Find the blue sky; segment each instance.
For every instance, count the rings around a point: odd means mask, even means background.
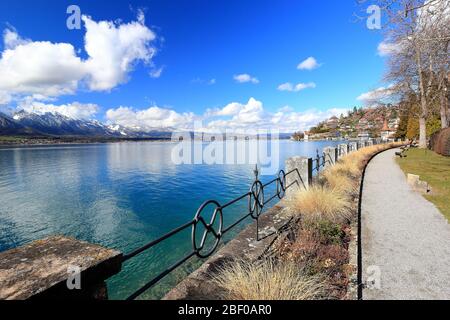
[[[157,106],[159,111],[174,111],[160,117],[172,117],[169,124],[175,124],[173,117],[190,115],[189,119],[203,118],[208,109],[215,115],[207,121],[227,121],[237,116],[236,112],[226,114],[226,118],[219,118],[220,110],[234,102],[239,110],[245,109],[252,97],[257,102],[254,109],[264,109],[265,117],[274,117],[280,112],[293,115],[289,128],[293,130],[298,118],[300,130],[318,119],[363,103],[358,97],[362,94],[380,87],[383,73],[383,59],[376,50],[383,37],[379,32],[367,29],[364,21],[355,21],[353,13],[362,13],[354,0],[336,1],[299,0],[295,1],[170,1],[164,0],[142,1],[27,1],[17,0],[0,3],[0,29],[12,32],[27,45],[33,42],[48,41],[54,44],[63,43],[73,45],[77,59],[89,60],[85,47],[86,28],[83,22],[81,30],[70,30],[66,27],[67,7],[72,4],[79,5],[82,15],[87,15],[95,23],[102,21],[116,21],[115,27],[137,21],[142,12],[146,21],[141,23],[152,35],[144,45],[152,51],[146,58],[137,58],[128,65],[120,81],[114,81],[102,90],[82,83],[87,80],[81,76],[75,89],[56,93],[29,88],[30,78],[27,83],[9,82],[0,80],[0,102],[15,107],[37,103],[41,106],[51,105],[53,109],[76,102],[80,105],[91,104],[96,106],[96,112],[88,113],[90,117],[121,124],[140,125],[136,120],[119,122],[127,115],[107,117],[107,111],[126,107],[131,117],[136,117],[136,112]],[[299,70],[298,65],[309,57],[314,57],[318,65],[314,70]],[[301,90],[281,91],[278,86],[287,83],[302,84],[308,88]],[[253,81],[239,83],[233,76],[248,74]],[[5,41],[0,46],[0,53],[8,49]],[[38,61],[47,67],[53,62]],[[18,50],[16,45],[10,45],[10,51]],[[158,126],[158,121],[151,121],[150,126]],[[260,122],[256,121],[252,124],[257,127]],[[46,73],[45,67],[38,72]],[[47,78],[44,86],[50,85]],[[31,57],[38,60],[44,57]],[[154,76],[161,70],[159,77]],[[19,85],[25,88],[18,90]]]

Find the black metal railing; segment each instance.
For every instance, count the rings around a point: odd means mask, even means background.
[[[191,228],[191,242],[192,250],[182,258],[155,276],[143,286],[128,297],[129,300],[137,298],[155,285],[170,273],[189,260],[194,257],[205,259],[209,257],[215,252],[224,236],[247,218],[251,218],[256,221],[256,240],[261,240],[259,236],[259,219],[265,207],[272,201],[276,199],[283,199],[288,189],[295,185],[306,188],[305,182],[298,169],[294,169],[286,173],[284,170],[280,170],[276,178],[264,184],[259,180],[259,172],[257,166],[254,171],[255,179],[248,193],[246,193],[222,205],[217,200],[209,200],[203,203],[198,209],[193,219],[185,224],[178,227],[157,239],[152,241],[124,256],[122,262],[126,262],[131,259],[184,231]],[[237,202],[248,200],[248,208],[247,213],[225,228],[223,221],[223,211]],[[319,155],[319,150],[314,160],[315,164],[312,169],[313,172],[320,173],[321,168],[325,168],[327,163],[335,163],[331,159],[327,159],[326,154]],[[206,208],[214,205],[214,210],[209,223],[202,215]],[[275,192],[266,199],[265,190],[275,184]],[[287,177],[295,174],[295,179],[288,185],[286,185]],[[350,152],[359,149],[359,143],[354,150],[350,144],[345,147]],[[198,237],[199,233],[199,226],[205,228],[199,242]],[[209,239],[213,241],[212,245],[206,249],[206,244]],[[340,151],[341,147],[339,145],[335,150],[341,155]]]
[[[272,180],[263,184],[259,179],[259,172],[257,166],[254,171],[255,176],[255,180],[248,192],[222,205],[217,200],[209,200],[205,202],[200,206],[192,220],[160,237],[129,253],[123,256],[122,262],[125,262],[152,248],[187,229],[191,228],[191,240],[192,250],[182,258],[154,277],[142,287],[128,297],[129,300],[137,298],[155,285],[170,273],[189,260],[194,257],[205,259],[209,257],[215,252],[224,236],[247,218],[251,218],[257,222],[257,228],[256,237],[259,242],[260,239],[258,226],[260,217],[265,207],[272,201],[276,199],[283,199],[287,190],[295,185],[306,188],[304,181],[297,168],[286,173],[284,170],[279,171],[278,176]],[[223,221],[223,213],[225,209],[243,200],[248,200],[248,208],[247,213],[225,228]],[[206,208],[212,206],[214,210],[210,220],[208,222],[202,215]],[[275,192],[266,198],[265,191],[269,186],[275,186]],[[295,174],[295,179],[288,185],[286,185],[287,177]],[[204,230],[202,235],[199,241],[199,230],[200,225]],[[206,248],[206,244],[209,239],[213,241],[212,246]]]
[[[326,158],[325,153],[322,153],[322,156],[319,155],[319,151],[317,148],[316,152],[316,156],[314,160],[315,165],[313,168],[313,172],[319,173],[321,168],[326,166]]]

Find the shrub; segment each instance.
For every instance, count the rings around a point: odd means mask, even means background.
[[[299,263],[303,266],[303,270],[308,274],[312,276],[319,275],[327,279],[326,294],[327,299],[334,298],[342,298],[345,294],[348,281],[348,267],[349,255],[343,243],[327,243],[326,238],[330,236],[321,236],[318,231],[313,229],[304,229],[300,230],[295,241],[285,248],[283,253],[282,258],[291,262]],[[331,227],[331,234],[338,232],[338,228]],[[321,232],[328,232],[327,228]]]
[[[219,271],[218,275],[213,278],[213,282],[224,291],[222,298],[228,300],[308,300],[319,299],[323,297],[325,290],[325,284],[321,277],[307,275],[304,270],[295,263],[287,261],[282,261],[275,263],[271,260],[265,260],[258,265],[243,261],[239,261],[225,266]]]
[[[341,244],[344,233],[340,225],[326,220],[322,220],[305,226],[307,229],[312,229],[317,231],[321,243],[326,244]]]

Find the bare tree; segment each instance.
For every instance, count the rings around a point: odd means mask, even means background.
[[[415,94],[420,105],[419,120],[419,146],[424,149],[427,143],[426,124],[432,104],[439,98],[442,127],[447,127],[448,123],[449,46],[450,36],[449,28],[450,24],[450,0],[378,0],[376,2],[384,14],[385,23],[383,27],[385,34],[385,40],[391,49],[388,61],[388,71],[385,79],[395,82],[395,89],[399,95],[408,95]]]

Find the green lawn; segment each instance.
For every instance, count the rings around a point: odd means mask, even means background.
[[[448,220],[450,221],[450,157],[441,156],[429,150],[417,149],[410,149],[407,153],[407,158],[397,159],[397,161],[404,172],[419,175],[421,180],[429,183],[432,188],[432,194],[425,196],[428,200],[435,204]]]

